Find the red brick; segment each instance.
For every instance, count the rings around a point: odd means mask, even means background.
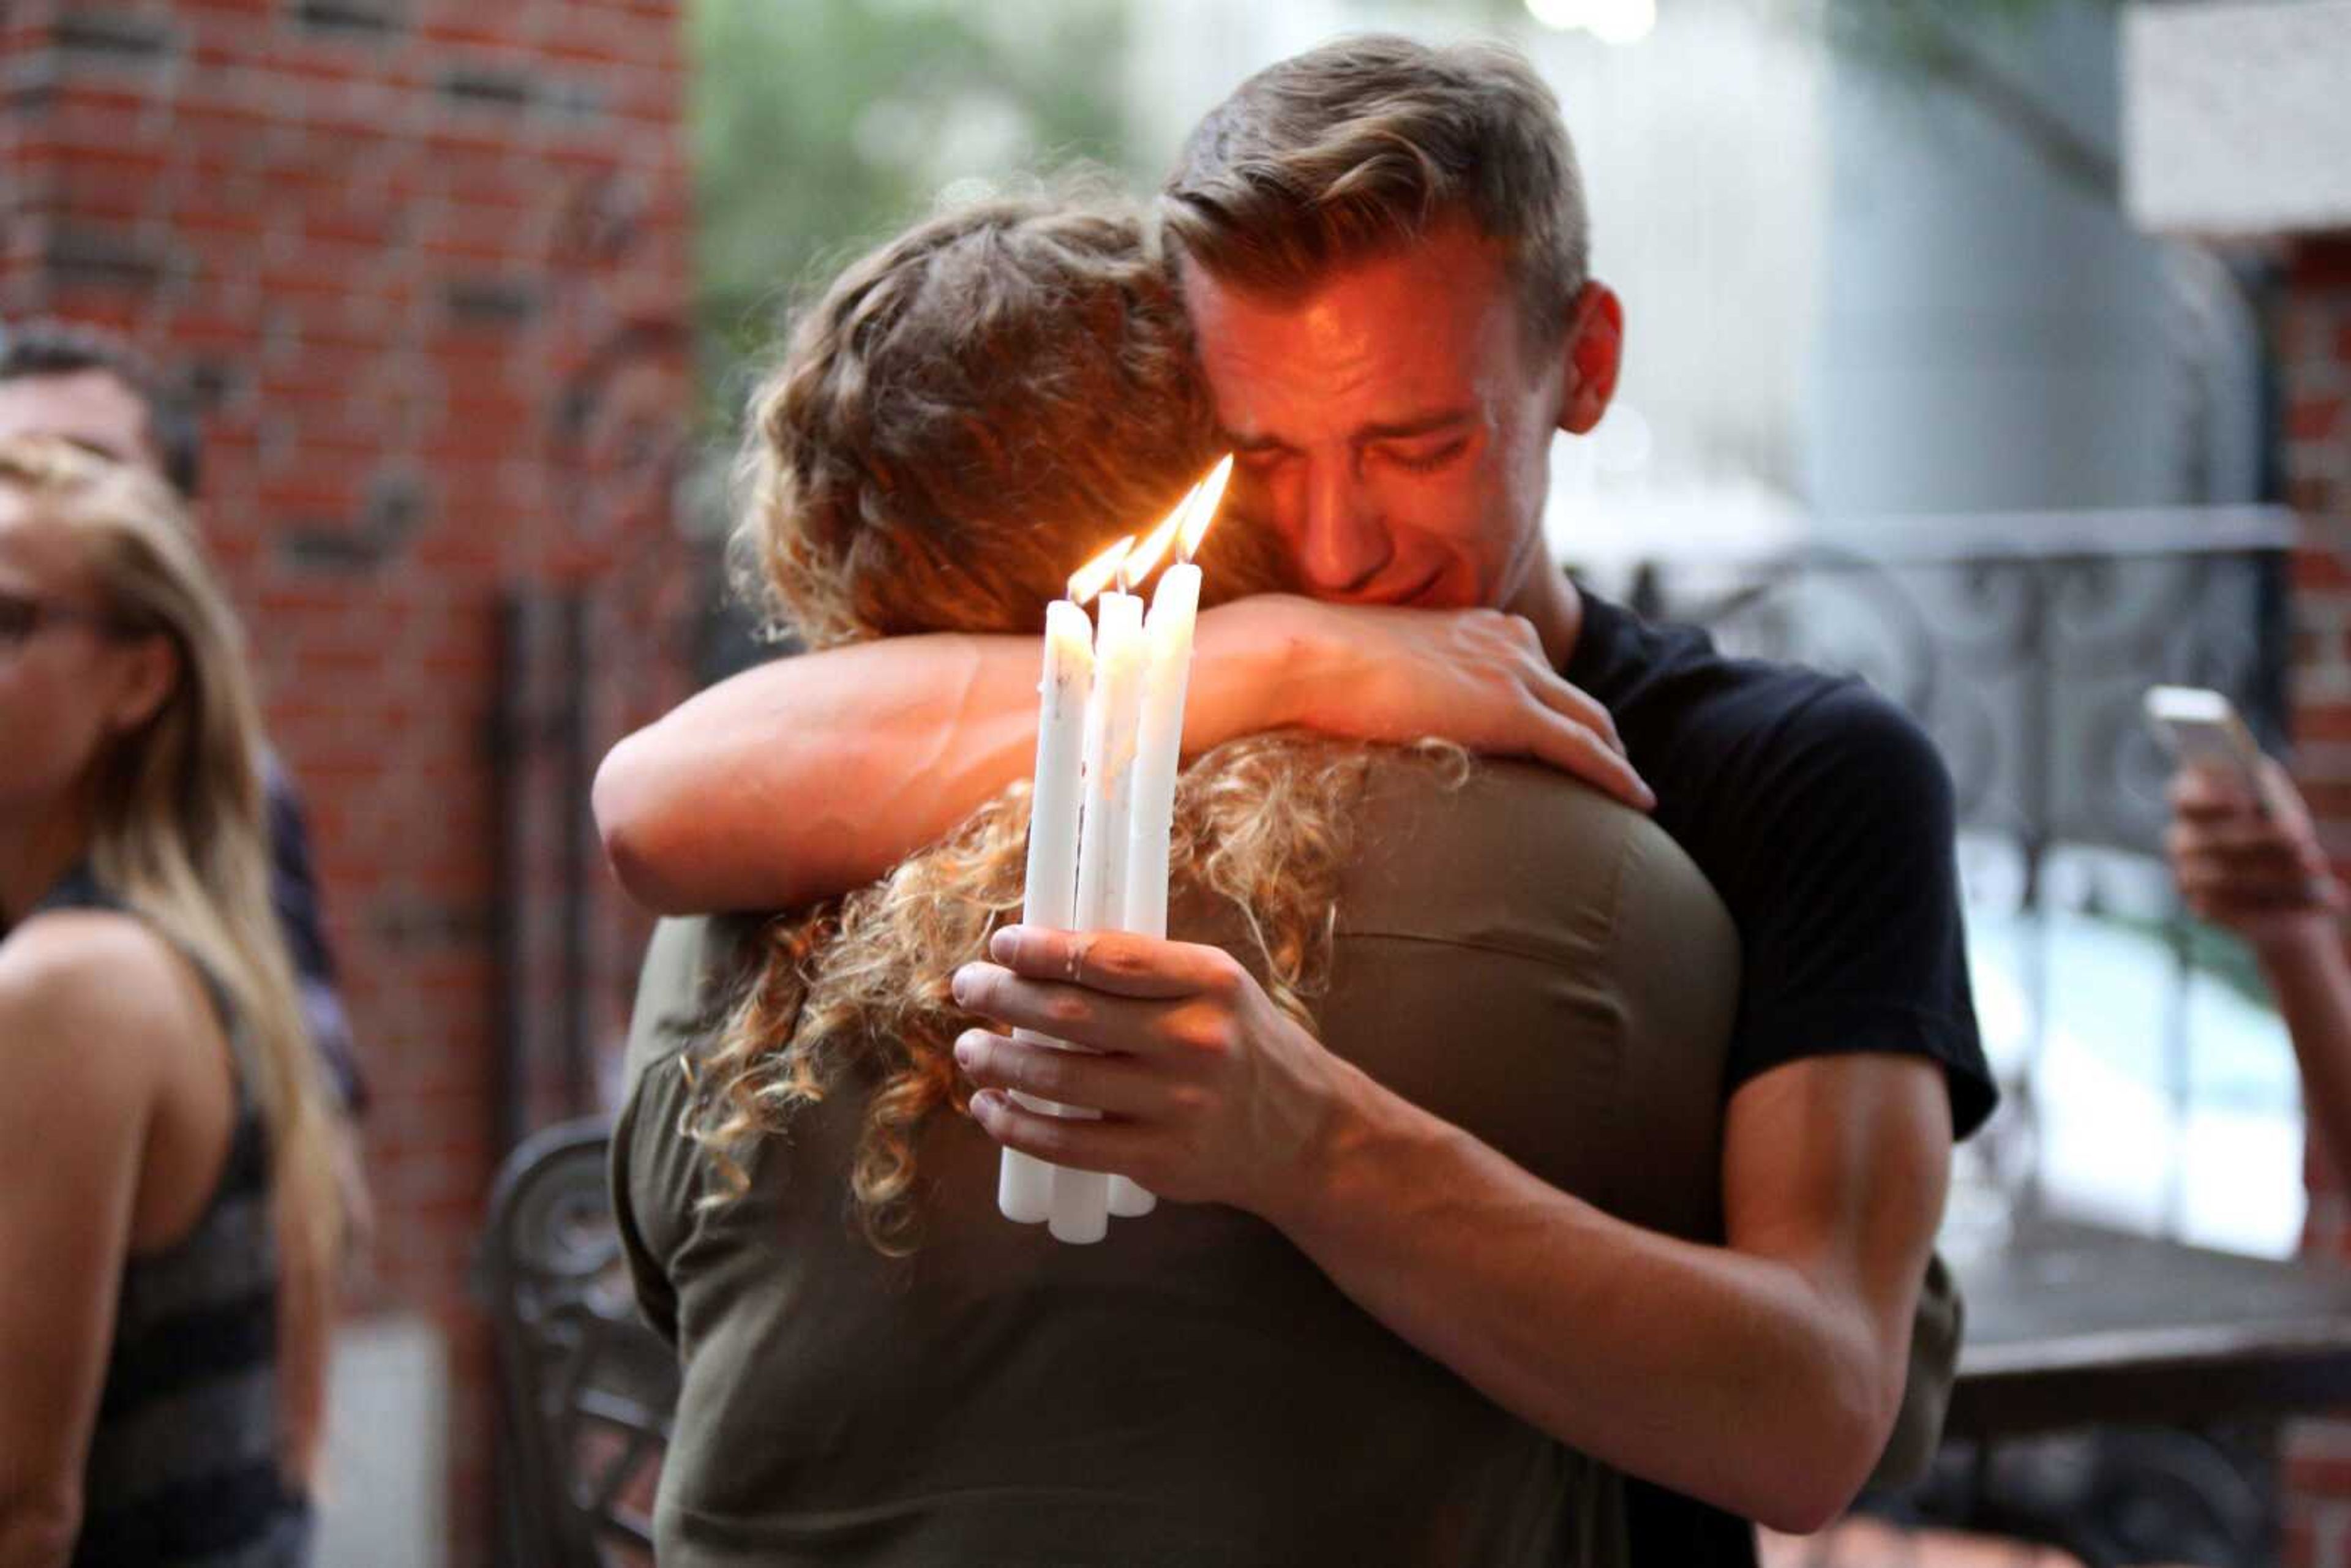
[[[2297,705],[2292,717],[2293,732],[2297,740],[2333,742],[2351,741],[2351,702],[2322,705],[2312,704]]]
[[[2304,396],[2292,402],[2286,413],[2286,434],[2290,442],[2321,443],[2332,440],[2341,425],[2346,399],[2338,394]]]
[[[2289,260],[2290,287],[2297,292],[2303,292],[2351,287],[2351,237],[2329,235],[2303,240],[2293,246]]]
[[[2334,550],[2319,549],[2303,549],[2294,552],[2290,563],[2292,587],[2296,595],[2317,593],[2341,593],[2351,590],[2351,559]]]
[[[347,995],[378,1091],[368,1151],[386,1179],[362,1300],[429,1310],[452,1335],[451,1563],[462,1568],[487,1560],[490,1363],[464,1277],[493,1162],[485,1139],[494,978],[488,948],[489,841],[498,809],[481,739],[496,678],[492,584],[552,586],[568,574],[601,599],[598,639],[615,653],[590,695],[597,731],[643,716],[684,683],[653,605],[671,603],[684,570],[657,505],[633,507],[611,536],[573,544],[547,440],[557,371],[634,309],[678,321],[687,307],[687,177],[682,136],[637,129],[674,116],[684,82],[676,11],[563,10],[559,39],[528,41],[549,24],[532,8],[420,0],[419,27],[389,47],[306,32],[277,0],[192,0],[176,9],[189,43],[170,82],[67,68],[53,107],[10,147],[10,166],[26,197],[0,235],[0,308],[61,306],[147,333],[162,358],[227,364],[227,400],[206,415],[210,545],[252,632],[277,743],[306,789]],[[41,225],[63,211],[157,225],[191,267],[165,298],[56,290],[37,270]],[[596,77],[612,117],[567,124],[441,112],[431,84],[488,41],[502,66]],[[412,475],[427,497],[423,524],[374,565],[297,565],[283,548],[291,527],[355,528],[379,476]],[[641,250],[583,288],[551,242],[580,179],[626,178],[643,200]],[[590,883],[596,1018],[614,1028],[642,925],[601,872]],[[442,308],[449,277],[477,272],[528,280],[546,308],[518,322],[455,329]],[[565,834],[546,824],[528,837],[521,919],[546,992]],[[559,1074],[546,1061],[527,1068],[532,1117],[559,1113]],[[0,28],[0,50],[41,50],[35,32]],[[528,787],[553,788],[543,758]],[[684,419],[690,382],[670,389]]]

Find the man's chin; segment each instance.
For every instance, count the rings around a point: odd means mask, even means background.
[[[1375,607],[1449,610],[1471,607],[1450,587],[1448,573],[1440,570],[1418,580],[1406,580],[1346,594],[1323,596],[1327,601]]]

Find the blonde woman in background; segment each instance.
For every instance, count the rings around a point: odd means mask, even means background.
[[[297,1564],[308,1560],[308,1483],[319,1445],[339,1208],[329,1119],[269,901],[258,713],[238,627],[175,499],[155,477],[49,437],[0,440],[0,1563]]]

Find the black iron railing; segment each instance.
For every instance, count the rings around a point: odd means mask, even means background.
[[[2038,1206],[2038,1119],[2032,1086],[2052,1012],[2048,928],[2060,915],[2114,915],[2163,932],[2171,962],[2147,982],[2169,989],[2162,1051],[2176,1131],[2195,1108],[2186,986],[2192,944],[2159,858],[2169,762],[2141,717],[2145,688],[2158,683],[2210,686],[2229,694],[2268,747],[2285,742],[2286,556],[2294,534],[2291,514],[2273,507],[1902,519],[1826,530],[1765,553],[1656,554],[1634,572],[1628,596],[1643,613],[1708,624],[1729,650],[1861,675],[1914,716],[1938,744],[1954,778],[1970,916],[2022,922],[2021,981],[2032,1038],[2004,1076],[2005,1109],[1971,1155],[2019,1210]],[[2167,1228],[2178,1226],[2177,1181],[2164,1201]]]

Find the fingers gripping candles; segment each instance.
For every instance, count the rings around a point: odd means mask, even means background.
[[[1216,512],[1232,463],[1228,455],[1139,547],[1123,538],[1071,579],[1067,597],[1048,608],[1023,922],[1045,927],[1165,934],[1173,801],[1201,576],[1191,559]],[[1007,1218],[1025,1223],[1045,1221],[1057,1239],[1083,1243],[1102,1239],[1110,1213],[1144,1215],[1155,1200],[1125,1178],[1051,1166],[1008,1148],[1002,1155],[998,1201]],[[1172,544],[1179,556],[1158,583],[1146,622],[1141,599],[1127,591],[1146,577]],[[1089,623],[1084,603],[1114,577],[1119,590],[1101,595],[1098,628]],[[1031,1108],[1076,1116],[1095,1113],[1020,1097]],[[1061,1045],[1021,1030],[1031,1042]]]

